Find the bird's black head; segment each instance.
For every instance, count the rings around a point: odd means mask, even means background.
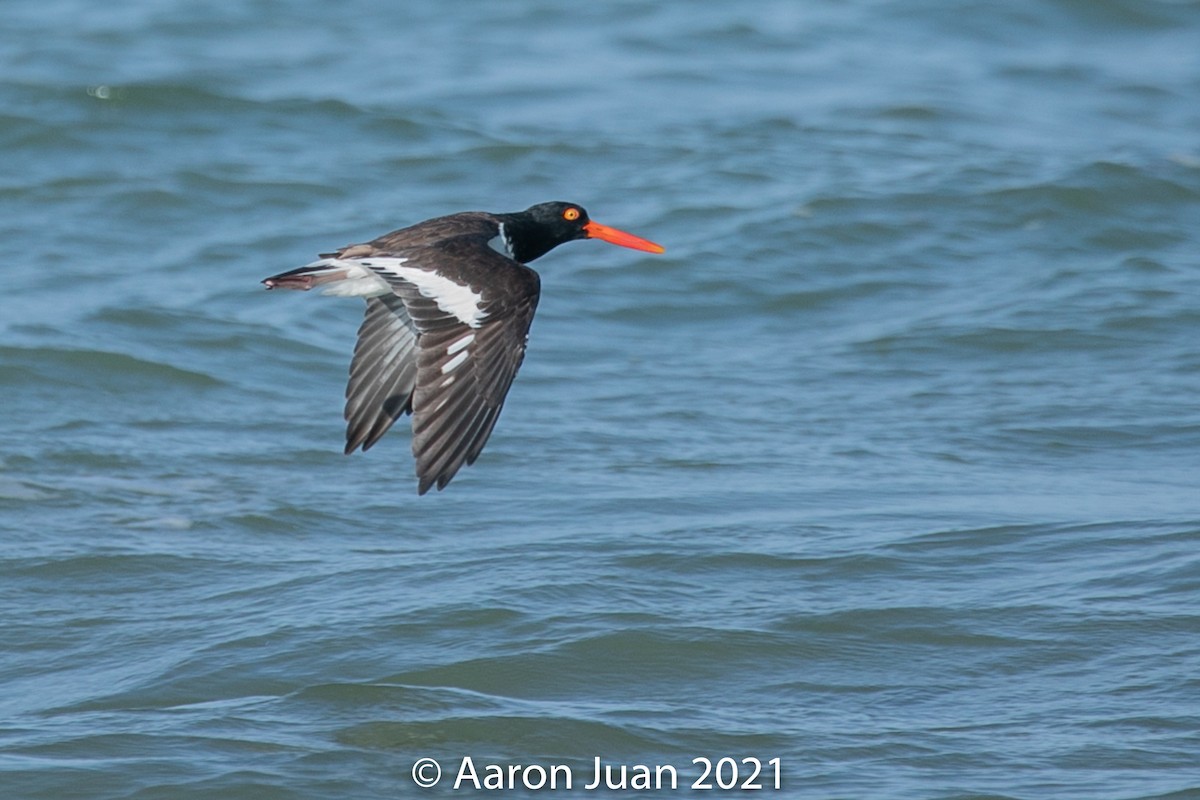
[[[524,211],[504,216],[505,229],[515,260],[524,263],[534,260],[560,244],[578,239],[597,238],[614,244],[655,253],[665,252],[661,246],[624,232],[591,221],[586,210],[578,204],[556,201],[534,205]]]

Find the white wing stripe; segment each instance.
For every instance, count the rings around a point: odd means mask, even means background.
[[[460,284],[442,275],[415,267],[402,266],[408,259],[393,257],[377,257],[366,259],[350,259],[350,263],[395,276],[416,286],[422,295],[434,300],[441,310],[454,316],[469,327],[478,328],[486,316],[482,309],[482,296],[469,286]]]
[[[473,332],[467,334],[449,345],[447,348],[447,355],[453,355],[471,344],[475,339],[475,335]]]
[[[442,374],[447,374],[465,362],[469,355],[469,351],[464,350],[457,355],[441,367]]]

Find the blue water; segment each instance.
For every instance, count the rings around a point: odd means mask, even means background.
[[[763,795],[802,798],[1198,798],[1200,781],[1200,2],[1106,0],[955,4],[926,2],[552,3],[545,0],[447,4],[6,0],[0,7],[0,234],[6,250],[0,336],[0,793],[6,798],[371,798],[473,794],[452,784],[462,764],[572,769],[571,790],[500,789],[504,796],[683,796],[708,760],[746,772],[759,759]],[[469,209],[509,211],[554,198],[583,203],[595,219],[665,244],[662,257],[580,241],[537,261],[544,289],[526,360],[487,450],[443,492],[418,498],[404,422],[366,455],[342,456],[342,395],[361,302],[263,290],[258,281],[331,249],[436,215]],[[613,765],[675,766],[677,789],[588,789],[596,756]],[[411,770],[424,757],[441,762],[438,788],[418,789]]]

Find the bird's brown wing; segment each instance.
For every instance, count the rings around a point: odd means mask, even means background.
[[[392,421],[379,427],[382,417],[410,409],[413,415],[413,444],[420,495],[434,486],[443,489],[462,466],[476,461],[491,433],[524,355],[528,333],[539,299],[540,283],[537,273],[485,247],[475,246],[458,253],[438,246],[439,260],[415,250],[407,251],[405,262],[393,268],[369,259],[362,261],[390,283],[407,319],[400,322],[373,321],[370,307],[360,335],[373,337],[366,346],[361,337],[358,350],[366,348],[371,358],[355,356],[364,379],[374,374],[370,361],[386,365],[391,354],[408,354],[405,329],[415,331],[415,383],[405,404],[399,400],[406,388],[412,357],[401,357],[403,368],[395,369],[388,384],[393,390],[369,395],[373,399],[397,397],[390,409],[376,403],[376,423],[364,441],[373,443]],[[476,316],[464,318],[463,301],[453,302],[412,270],[445,258],[448,253],[459,256],[454,287],[478,298]],[[489,275],[486,290],[471,284],[471,276]]]

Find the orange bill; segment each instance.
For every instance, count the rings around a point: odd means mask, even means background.
[[[612,244],[643,251],[654,253],[662,253],[666,250],[661,246],[648,240],[636,236],[608,226],[602,225],[590,220],[584,227],[588,238],[593,238],[608,242]]]

